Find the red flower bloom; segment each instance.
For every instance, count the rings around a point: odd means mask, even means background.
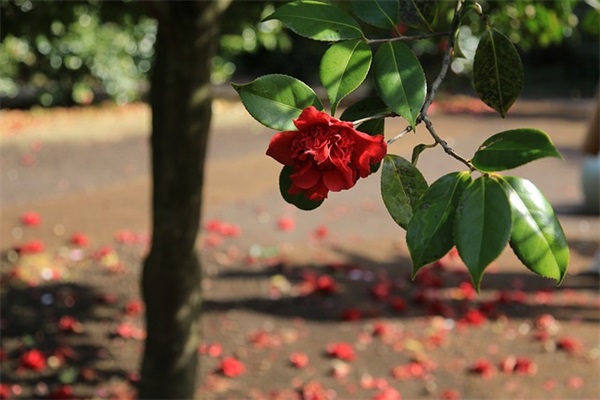
[[[34,254],[41,253],[45,251],[45,246],[43,242],[39,240],[34,240],[27,242],[19,247],[18,249],[19,253],[24,254]]]
[[[233,357],[227,357],[222,360],[220,365],[220,369],[223,374],[228,377],[235,377],[240,375],[245,372],[245,365],[240,361]]]
[[[74,399],[73,392],[72,387],[68,385],[62,385],[51,393],[49,397],[53,399],[62,400]]]
[[[402,400],[402,397],[400,393],[395,389],[391,387],[390,387],[383,390],[377,394],[373,397],[373,400]]]
[[[74,317],[70,316],[64,316],[62,317],[61,317],[58,323],[59,329],[63,332],[81,333],[83,327],[82,326],[80,322]]]
[[[457,390],[453,389],[445,389],[440,395],[440,399],[449,400],[459,400],[460,398],[460,394]]]
[[[11,393],[10,387],[8,384],[4,383],[0,383],[0,399],[10,399]]]
[[[86,247],[89,245],[90,241],[88,236],[82,233],[78,232],[72,235],[70,240],[71,244],[76,245],[74,246]]]
[[[474,364],[470,367],[471,372],[481,375],[484,378],[489,378],[495,374],[495,369],[493,365],[486,359],[481,358],[476,360]]]
[[[337,358],[341,360],[350,361],[354,360],[356,356],[353,347],[349,343],[341,342],[336,343],[332,343],[327,346],[327,353],[329,356]]]
[[[317,278],[316,283],[316,287],[319,292],[325,294],[332,294],[336,292],[337,288],[337,284],[334,278],[328,275],[322,275]]]
[[[135,316],[142,313],[144,310],[144,304],[139,300],[130,300],[125,304],[124,308],[125,314],[129,315],[130,316]]]
[[[32,349],[22,354],[20,358],[21,365],[26,368],[32,369],[38,371],[44,370],[46,367],[46,359],[43,353],[36,349]]]
[[[35,212],[29,211],[30,212],[26,212],[21,215],[21,221],[23,225],[31,227],[39,226],[41,222],[41,218],[39,214]]]
[[[578,340],[574,338],[570,337],[564,337],[556,342],[558,348],[567,352],[571,354],[577,354],[581,352],[583,347],[582,343]]]
[[[372,136],[355,130],[351,122],[341,121],[311,106],[305,109],[294,123],[298,130],[281,132],[273,136],[268,147],[267,154],[282,164],[294,166],[294,173],[290,175],[292,183],[289,193],[294,194],[305,193],[308,199],[316,201],[326,198],[329,191],[339,191],[353,187],[359,178],[363,178],[369,175],[371,171],[371,164],[376,164],[382,160],[386,153],[387,148],[383,135]]]
[[[361,311],[359,309],[353,308],[347,308],[347,309],[343,311],[341,317],[343,321],[357,321],[361,319],[363,315]]]
[[[309,359],[307,355],[305,353],[301,352],[295,352],[290,355],[289,359],[292,365],[297,368],[305,368],[309,363]]]

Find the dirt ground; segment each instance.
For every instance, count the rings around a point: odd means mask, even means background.
[[[560,287],[527,271],[507,249],[484,276],[481,294],[475,296],[464,267],[453,253],[420,273],[415,282],[410,279],[410,263],[402,230],[391,220],[380,199],[378,174],[361,181],[352,191],[332,194],[321,208],[308,213],[295,210],[279,197],[277,179],[281,166],[263,154],[272,132],[252,120],[237,101],[216,100],[206,179],[202,231],[197,244],[202,249],[205,297],[198,397],[205,399],[547,399],[591,399],[600,397],[600,300],[597,276],[585,274],[600,243],[600,218],[583,213],[579,180],[582,142],[592,103],[582,100],[520,101],[504,120],[467,98],[452,98],[435,105],[437,111],[432,118],[438,132],[460,153],[469,156],[489,135],[509,128],[532,127],[547,131],[565,159],[542,159],[513,172],[534,181],[555,207],[570,243],[571,259],[568,276]],[[138,286],[141,262],[147,250],[149,233],[149,110],[143,103],[119,107],[0,113],[0,205],[1,293],[0,398],[134,398],[144,333]],[[424,152],[419,163],[428,181],[462,167],[437,148]],[[423,129],[391,145],[389,152],[409,158],[414,145],[429,141]],[[400,120],[386,125],[387,136],[405,128]]]

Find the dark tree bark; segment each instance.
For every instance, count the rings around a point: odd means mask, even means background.
[[[200,262],[195,247],[200,220],[205,155],[211,116],[210,62],[216,46],[219,16],[226,6],[226,0],[205,1],[149,3],[159,21],[155,53],[156,58],[151,80],[152,134],[151,138],[152,158],[152,241],[150,251],[143,265],[142,292],[146,307],[147,336],[142,364],[139,398],[193,399],[197,377],[200,312],[202,303]]]

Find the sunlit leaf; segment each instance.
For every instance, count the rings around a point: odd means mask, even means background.
[[[428,186],[426,181],[419,170],[407,160],[399,156],[387,154],[383,162],[381,181],[381,192],[384,203],[388,211],[396,223],[397,223],[406,230],[413,215],[413,210],[418,201],[426,190]]]
[[[510,246],[525,266],[535,273],[541,276],[555,279],[560,283],[564,279],[569,263],[569,249],[564,233],[552,207],[540,191],[530,181],[516,177],[505,177],[500,180],[511,204],[513,226],[510,239]]]
[[[352,0],[349,3],[352,10],[358,18],[376,27],[387,29],[395,29],[397,24],[398,14],[398,0]]]
[[[464,192],[458,206],[454,227],[454,239],[460,256],[469,270],[475,288],[479,290],[481,279],[487,266],[498,257],[506,246],[510,238],[512,222],[510,205],[504,190],[499,182],[491,177],[483,176],[470,183]]]
[[[364,36],[359,24],[356,20],[336,6],[326,3],[305,0],[288,3],[281,6],[264,20],[277,19],[294,32],[302,36],[321,41],[337,41],[361,38]]]
[[[498,133],[487,139],[480,147],[475,154],[472,160],[474,166],[480,170],[485,171],[501,171],[517,167],[537,159],[547,157],[551,157],[562,158],[550,139],[547,134],[542,131],[535,129],[515,129]]]
[[[375,55],[373,63],[373,72],[376,86],[381,98],[390,109],[406,119],[414,128],[418,116],[425,101],[426,91],[426,81],[424,72],[419,61],[410,48],[399,42],[388,42],[381,45]]]
[[[265,75],[249,83],[240,85],[232,83],[232,87],[237,91],[245,107],[252,117],[262,124],[270,128],[278,130],[296,130],[292,120],[297,118],[304,109],[312,105],[322,111],[323,105],[312,89],[302,82],[292,77],[284,75]]]
[[[320,77],[329,97],[331,106],[331,114],[334,115],[339,102],[346,96],[359,87],[366,77],[370,68],[372,57],[371,49],[366,43],[360,40],[352,40],[334,44],[328,49],[321,60],[320,69]]]
[[[454,172],[441,177],[430,186],[424,194],[414,210],[414,214],[408,226],[406,239],[413,265],[413,278],[422,267],[443,257],[454,245],[453,233],[455,212],[459,201],[464,190],[471,181],[470,173],[466,172]]]
[[[500,32],[494,29],[486,29],[478,45],[474,59],[473,70],[474,87],[478,95],[483,102],[498,112],[504,117],[521,92],[524,79],[523,69],[520,57],[512,42]]]
[[[287,193],[291,187],[292,183],[290,175],[294,173],[294,166],[284,166],[280,174],[279,179],[280,192],[285,201],[293,205],[302,210],[309,211],[315,209],[321,205],[324,200],[314,201],[308,199],[304,193],[294,194]]]

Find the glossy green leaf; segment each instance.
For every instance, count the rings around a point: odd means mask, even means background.
[[[367,117],[378,115],[385,115],[391,113],[391,111],[387,105],[377,96],[371,96],[358,101],[347,108],[346,108],[340,117],[341,120],[346,121],[355,121]]]
[[[264,20],[276,19],[280,21],[287,27],[299,35],[320,41],[330,41],[332,42],[351,39],[355,39],[364,37],[363,33],[357,21],[339,8],[331,4],[307,0],[305,1],[297,1],[285,4],[278,8]]]
[[[413,265],[413,278],[424,265],[441,259],[454,245],[453,235],[455,211],[462,194],[465,189],[471,181],[470,173],[466,172],[454,172],[441,177],[430,186],[424,194],[414,210],[414,214],[408,226],[406,239]]]
[[[372,56],[370,47],[364,42],[360,40],[352,40],[334,44],[328,49],[321,60],[320,69],[320,79],[327,92],[331,106],[331,114],[334,115],[338,105],[341,100],[360,86],[367,76],[371,64]]]
[[[296,119],[304,109],[312,105],[322,111],[323,105],[312,89],[302,82],[292,77],[284,75],[265,75],[249,83],[240,85],[232,83],[232,87],[236,90],[249,114],[259,122],[267,127],[278,130],[296,130],[292,119]]]
[[[375,55],[373,63],[373,72],[376,86],[381,98],[390,109],[407,120],[414,128],[418,116],[425,101],[426,91],[426,81],[424,72],[419,61],[410,48],[399,42],[388,42],[381,45]]]
[[[513,224],[509,243],[514,252],[527,268],[541,276],[555,279],[560,283],[564,279],[569,263],[569,250],[566,238],[559,222],[550,204],[534,184],[527,180],[516,177],[505,177],[500,180],[507,195],[511,206]]]
[[[501,171],[517,167],[540,158],[551,157],[562,158],[560,154],[553,144],[548,135],[542,131],[535,129],[515,129],[498,133],[490,137],[479,147],[472,160],[474,166],[482,171]]]
[[[284,166],[280,174],[279,179],[280,192],[285,201],[293,205],[302,210],[309,211],[315,209],[321,205],[324,200],[316,201],[309,200],[304,193],[294,194],[287,193],[291,187],[292,183],[290,175],[294,173],[294,166]]]
[[[399,156],[387,154],[383,162],[381,181],[381,192],[384,204],[395,222],[399,224],[402,228],[407,229],[409,223],[413,215],[413,210],[419,200],[428,187],[427,183],[419,170],[407,160]]]
[[[425,150],[437,146],[437,142],[432,144],[419,144],[413,148],[411,159],[412,164],[416,165],[418,161],[418,159],[421,153]]]
[[[454,238],[459,254],[469,270],[475,288],[479,290],[481,279],[487,266],[498,257],[506,246],[510,238],[512,222],[510,205],[507,197],[500,183],[491,177],[482,176],[471,183],[465,190],[457,208],[454,227]]]
[[[482,101],[498,112],[504,117],[521,92],[524,80],[523,68],[519,54],[510,39],[495,29],[487,29],[480,40],[475,55],[473,67],[473,78],[475,90]]]
[[[358,18],[376,27],[387,29],[396,29],[398,14],[398,0],[352,0],[349,3],[352,10]]]
[[[407,25],[416,28],[421,28],[423,27],[430,31],[433,31],[432,24],[435,19],[437,12],[437,8],[436,1],[426,0],[399,0],[399,14],[400,20]]]

